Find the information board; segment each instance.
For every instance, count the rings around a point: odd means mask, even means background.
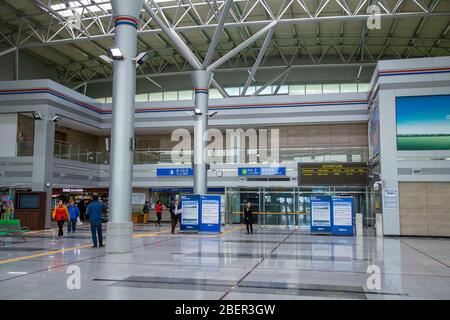
[[[354,222],[353,197],[332,197],[332,233],[338,235],[354,235]]]
[[[393,209],[397,208],[398,204],[398,200],[397,189],[385,189],[384,192],[384,208],[387,209]]]
[[[327,233],[331,232],[331,209],[332,211],[331,196],[312,196],[310,200],[310,210],[311,214],[310,225],[310,229],[311,233]]]
[[[220,195],[200,195],[200,203],[201,209],[199,231],[204,232],[220,232],[220,203],[221,199]]]
[[[193,169],[191,168],[157,168],[157,176],[193,176]]]
[[[183,231],[198,232],[199,228],[199,222],[200,200],[200,196],[196,195],[181,196],[181,205],[182,211],[180,225],[180,230]]]
[[[242,168],[238,168],[238,176],[285,176],[286,174],[286,167],[240,167]]]
[[[365,186],[368,182],[367,167],[366,163],[349,163],[298,163],[298,182],[299,186],[361,186]]]

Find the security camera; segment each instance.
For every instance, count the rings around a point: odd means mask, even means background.
[[[52,117],[52,121],[56,123],[61,119],[61,117],[56,115]]]
[[[139,54],[135,59],[135,60],[138,65],[142,65],[143,64],[150,58],[150,54],[147,53],[147,52],[143,52]]]
[[[373,188],[375,192],[376,191],[380,190],[382,186],[382,182],[381,181],[377,181],[373,184]]]
[[[43,118],[43,116],[38,112],[32,112],[32,114],[35,120],[42,120]]]

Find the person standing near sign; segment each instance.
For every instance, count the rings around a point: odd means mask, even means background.
[[[164,208],[161,200],[158,200],[155,206],[155,209],[157,217],[157,222],[156,220],[155,225],[160,227],[161,225],[161,220],[162,212],[163,208]]]
[[[253,209],[250,202],[248,200],[244,208],[244,220],[246,225],[247,233],[247,234],[252,233],[253,233],[252,221],[253,219]]]
[[[171,216],[171,232],[173,235],[180,216],[181,214],[181,207],[179,199],[177,199],[170,205],[170,209],[169,209]]]

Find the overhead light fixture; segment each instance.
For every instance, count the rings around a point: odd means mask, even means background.
[[[200,108],[194,108],[194,115],[202,115],[202,112]]]
[[[109,56],[105,55],[100,55],[99,58],[100,58],[106,62],[107,63],[111,63],[113,62],[113,58],[112,60]]]
[[[57,115],[56,115],[52,117],[52,121],[56,123],[61,119],[61,117]]]
[[[218,112],[219,111],[215,111],[213,112],[209,114],[208,113],[208,117],[212,117],[216,115]]]
[[[142,65],[143,64],[150,58],[150,54],[147,53],[147,52],[143,52],[139,54],[135,59],[135,60],[138,65]]]
[[[33,118],[36,120],[42,120],[43,118],[43,116],[38,112],[32,112]]]
[[[114,60],[123,60],[124,58],[124,57],[120,49],[118,48],[109,48],[107,49],[109,57]]]

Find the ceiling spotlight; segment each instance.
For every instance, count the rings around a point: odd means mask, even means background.
[[[149,55],[147,52],[143,52],[139,54],[136,58],[136,60],[135,58],[137,64],[140,65],[144,64],[150,57],[150,53]]]
[[[114,60],[123,60],[124,58],[124,57],[120,49],[118,48],[109,48],[107,49],[109,57]]]
[[[32,114],[35,120],[42,120],[43,118],[43,116],[38,112],[32,112]]]
[[[113,58],[112,60],[109,56],[105,55],[100,55],[99,58],[100,58],[106,62],[108,63],[112,63],[113,62]]]
[[[216,114],[219,112],[215,111],[213,112],[209,114],[208,113],[208,117],[212,117],[216,115]]]
[[[202,115],[202,112],[200,108],[194,108],[194,115]]]
[[[61,119],[61,117],[57,115],[56,115],[52,117],[52,121],[56,123]]]

